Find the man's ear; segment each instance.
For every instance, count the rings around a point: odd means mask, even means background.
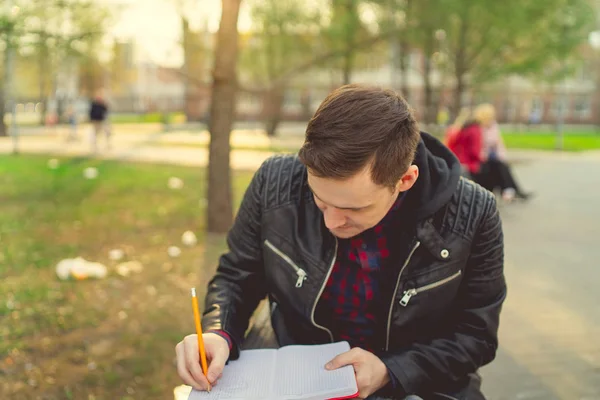
[[[414,185],[418,178],[419,174],[419,168],[415,165],[411,165],[399,181],[397,185],[397,189],[400,193],[408,190]]]

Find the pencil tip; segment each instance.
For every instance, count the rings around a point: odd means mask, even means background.
[[[196,290],[195,288],[191,288],[191,293],[192,297],[196,297]]]

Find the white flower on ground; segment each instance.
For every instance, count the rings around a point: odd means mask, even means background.
[[[179,247],[175,246],[170,246],[167,251],[169,256],[175,258],[180,256],[181,254],[181,250]]]
[[[97,178],[98,174],[98,172],[97,168],[93,167],[89,167],[84,170],[83,174],[86,179],[93,179]]]
[[[122,260],[125,254],[123,250],[121,249],[113,249],[109,251],[109,259],[113,261],[117,261]]]
[[[175,177],[170,177],[168,181],[168,186],[170,189],[177,190],[183,188],[184,184],[183,180],[179,178]]]
[[[197,238],[193,231],[187,231],[183,233],[182,237],[182,241],[184,245],[189,246],[193,246],[197,244]]]

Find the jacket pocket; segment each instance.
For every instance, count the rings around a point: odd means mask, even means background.
[[[412,297],[416,296],[420,293],[425,292],[429,290],[437,288],[452,281],[453,280],[459,278],[462,273],[461,269],[452,275],[441,280],[416,288],[412,288],[404,291],[402,299],[400,301],[400,305],[406,307],[409,303]]]
[[[295,285],[296,288],[300,288],[303,286],[303,282],[307,279],[307,275],[305,271],[296,264],[292,259],[279,249],[275,246],[268,240],[264,240],[264,244],[277,255],[282,259],[293,269],[297,276],[297,279]]]

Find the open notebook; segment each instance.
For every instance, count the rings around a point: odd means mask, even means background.
[[[241,351],[239,359],[231,362],[225,366],[222,377],[210,393],[192,390],[188,400],[252,400],[256,399],[279,400],[306,400],[347,399],[357,397],[358,393],[353,367],[347,366],[330,372],[324,368],[325,364],[339,354],[351,350],[347,341],[322,345],[296,345],[286,346],[276,350],[266,349]]]

